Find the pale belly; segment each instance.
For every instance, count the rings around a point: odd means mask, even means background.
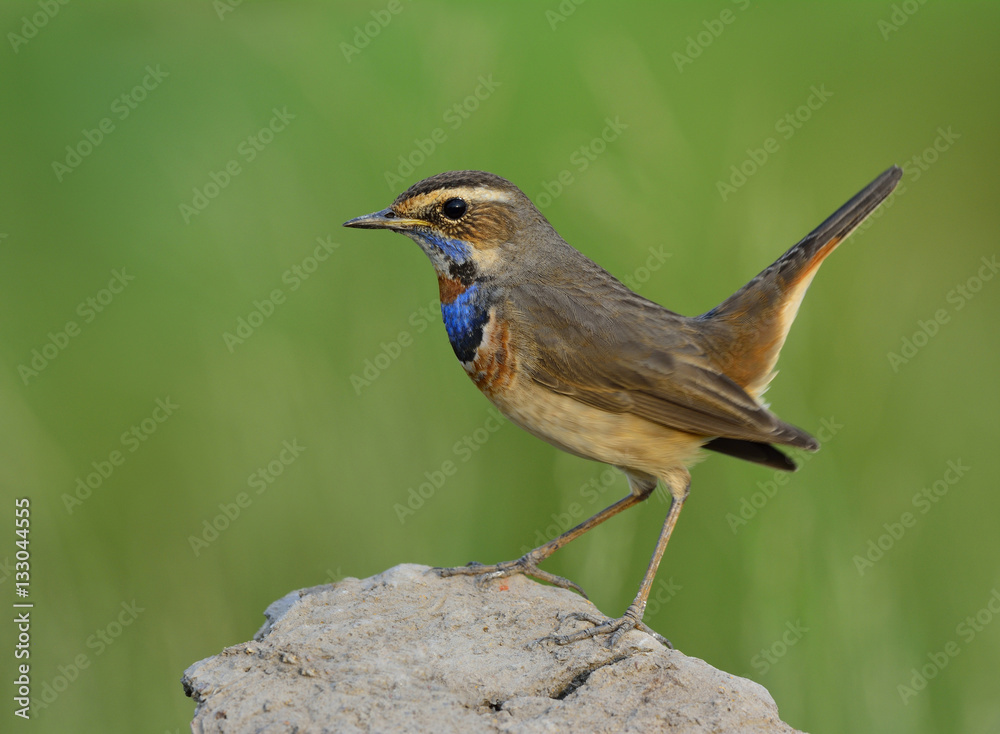
[[[570,453],[623,468],[636,470],[662,478],[672,469],[694,463],[702,445],[707,439],[664,427],[627,413],[610,413],[584,404],[571,398],[554,393],[530,380],[516,380],[511,390],[487,397],[513,422],[534,435]]]
[[[569,397],[555,393],[533,381],[517,361],[518,349],[512,348],[509,328],[493,317],[486,325],[473,362],[462,364],[480,389],[507,418],[528,432],[571,454],[663,478],[672,470],[693,464],[699,455],[699,449],[708,439],[668,428],[627,413],[612,413],[587,405]]]

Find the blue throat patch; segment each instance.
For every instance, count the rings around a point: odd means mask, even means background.
[[[461,263],[468,259],[471,253],[471,249],[468,244],[460,240],[444,238],[432,232],[421,232],[421,236],[433,245],[453,261],[457,263]]]
[[[465,363],[472,362],[483,337],[483,331],[490,318],[488,306],[478,284],[473,284],[450,303],[442,303],[441,307],[444,324],[454,351],[459,360]]]

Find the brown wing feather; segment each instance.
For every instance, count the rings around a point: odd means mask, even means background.
[[[508,304],[517,304],[517,322],[534,342],[534,356],[526,367],[535,381],[559,393],[609,412],[627,412],[658,424],[697,435],[787,444],[810,449],[818,447],[814,439],[803,431],[781,421],[714,366],[698,344],[697,322],[669,311],[629,291],[588,260],[588,266],[576,283],[524,283],[515,287]]]

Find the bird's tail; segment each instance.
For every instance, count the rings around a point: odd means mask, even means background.
[[[776,261],[724,302],[699,318],[712,324],[705,330],[711,350],[723,372],[752,395],[758,396],[770,381],[780,350],[803,297],[819,266],[832,251],[885,200],[900,180],[903,170],[893,165]]]

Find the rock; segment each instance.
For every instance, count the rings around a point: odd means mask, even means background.
[[[780,720],[774,699],[759,684],[719,671],[700,660],[666,648],[645,632],[629,631],[614,650],[607,649],[604,637],[563,646],[530,643],[555,631],[559,612],[598,610],[581,596],[518,576],[480,586],[470,577],[440,578],[423,565],[399,565],[369,579],[348,578],[337,583],[292,592],[266,609],[267,621],[251,642],[236,645],[189,667],[182,680],[186,693],[198,702],[192,726],[194,732],[518,732],[586,731],[795,732]],[[560,633],[584,627],[587,622],[563,622]]]

